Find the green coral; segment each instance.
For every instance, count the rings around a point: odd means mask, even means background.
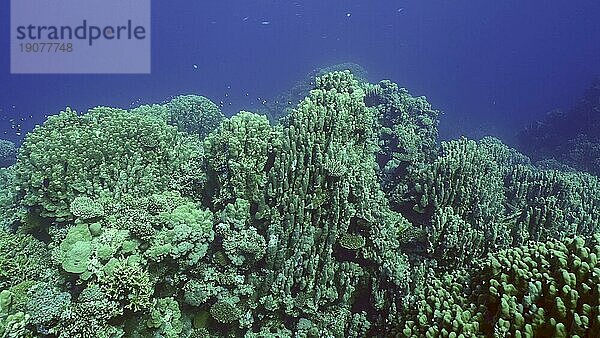
[[[243,198],[257,204],[260,210],[264,209],[265,204],[263,191],[267,183],[267,179],[265,170],[269,159],[273,152],[273,144],[277,134],[271,127],[267,118],[253,113],[243,111],[224,121],[218,129],[205,139],[206,158],[209,176],[208,187],[214,197],[212,201],[218,209],[228,203],[234,202],[236,198]]]
[[[27,327],[31,316],[14,308],[15,296],[13,293],[7,290],[2,290],[0,293],[0,336],[9,338],[16,337],[30,337],[32,333]]]
[[[177,207],[173,210],[169,212],[164,212],[160,214],[160,220],[165,223],[165,228],[156,233],[146,254],[152,259],[159,262],[168,257],[177,261],[181,264],[189,266],[194,266],[206,255],[209,243],[214,239],[214,232],[212,228],[213,222],[213,214],[208,210],[203,210],[193,203],[187,203]]]
[[[339,241],[341,247],[342,247],[349,250],[357,250],[365,246],[365,240],[361,235],[355,234],[349,234],[347,233],[342,235]]]
[[[348,302],[354,291],[362,287],[358,282],[365,271],[355,260],[366,260],[377,269],[381,285],[391,284],[388,289],[401,288],[406,282],[408,263],[399,251],[399,236],[407,222],[400,215],[391,213],[377,179],[375,156],[377,150],[376,111],[365,106],[363,89],[349,72],[334,72],[317,78],[314,89],[281,124],[281,139],[276,146],[273,164],[268,171],[268,181],[266,189],[270,223],[266,230],[267,248],[265,258],[266,267],[270,270],[266,277],[269,294],[263,295],[260,301],[271,311],[279,310],[287,316],[317,318],[333,305]],[[337,248],[337,239],[346,233],[361,232],[366,234],[366,244],[359,257],[345,256]],[[328,174],[334,161],[352,169],[340,177]],[[382,308],[394,300],[386,291],[376,290],[375,294],[380,295]],[[348,331],[351,323],[348,316],[338,324]]]
[[[483,231],[472,225],[456,214],[451,207],[448,206],[437,210],[425,228],[427,236],[428,250],[429,255],[446,267],[457,267],[468,265],[474,257],[482,257],[485,246],[485,235]]]
[[[196,135],[202,138],[206,137],[209,133],[218,127],[225,118],[218,106],[209,99],[203,96],[195,95],[180,95],[163,104],[143,105],[131,110],[133,113],[155,117],[171,125],[176,127],[181,131],[190,134]]]
[[[152,296],[154,292],[153,285],[150,280],[150,275],[139,263],[131,260],[115,260],[106,266],[106,273],[99,281],[102,291],[107,294],[108,299],[121,303],[126,308],[136,312],[145,310],[151,307],[152,303]]]
[[[217,230],[223,238],[223,247],[227,256],[234,265],[250,264],[259,260],[264,256],[266,248],[266,240],[253,228],[241,230],[240,232],[230,231],[223,227]]]
[[[93,284],[82,290],[77,299],[66,311],[62,312],[59,323],[50,330],[54,334],[61,338],[73,337],[80,338],[92,337],[107,338],[117,338],[125,336],[122,328],[108,324],[111,319],[118,318],[123,315],[123,311],[117,302],[109,298],[108,295],[97,285]]]
[[[600,220],[600,212],[597,208],[600,204],[600,181],[596,176],[577,172],[563,172],[555,170],[534,170],[526,166],[515,166],[511,172],[506,176],[509,188],[507,192],[507,203],[514,215],[513,220],[512,236],[515,245],[523,244],[530,240],[542,241],[553,238],[561,239],[575,235],[591,235],[597,232],[596,225]]]
[[[487,316],[493,316],[494,320],[481,329],[524,335],[531,333],[542,336],[585,336],[600,330],[600,299],[597,288],[600,283],[597,258],[600,253],[600,238],[597,234],[592,240],[581,237],[568,238],[562,241],[553,240],[543,243],[536,243],[503,251],[487,260],[477,281],[481,285],[486,281],[489,287],[479,289],[477,296]]]
[[[31,331],[27,329],[27,327],[29,320],[29,315],[22,312],[16,312],[18,313],[11,314],[0,320],[0,334],[4,337],[10,338],[11,337],[26,337],[31,336]]]
[[[27,280],[36,280],[51,279],[53,274],[50,263],[48,259],[49,253],[47,246],[42,242],[30,235],[10,232],[5,229],[0,229],[0,289],[4,289],[18,284]]]
[[[399,324],[390,332],[397,337],[449,337],[453,335],[465,337],[480,337],[484,336],[480,328],[480,323],[484,321],[483,315],[477,312],[475,304],[469,304],[468,294],[467,294],[469,278],[468,273],[463,270],[458,270],[452,273],[437,274],[427,266],[421,265],[422,272],[416,282],[423,285],[413,286],[413,292],[407,296],[407,300],[400,309]]]
[[[388,80],[384,80],[374,85],[366,84],[365,105],[375,108],[379,114],[378,121],[380,125],[378,129],[380,150],[377,155],[377,162],[379,166],[382,186],[392,205],[401,204],[406,198],[411,183],[415,178],[416,173],[427,163],[434,159],[437,153],[438,117],[439,112],[432,109],[425,97],[412,97],[407,90]]]
[[[66,235],[58,247],[53,250],[53,257],[56,262],[59,263],[64,271],[75,274],[79,274],[79,278],[87,280],[94,275],[100,277],[105,275],[104,269],[110,260],[115,256],[127,257],[136,254],[139,243],[131,239],[128,231],[105,227],[99,222],[89,224],[81,223],[69,228]]]
[[[217,128],[221,122],[225,118],[216,104],[205,97],[196,95],[182,95],[174,98],[165,105],[169,115],[169,124],[176,126],[181,130],[191,134],[195,134],[203,138],[213,130]]]
[[[241,314],[241,313],[236,304],[239,299],[232,298],[234,299],[230,299],[222,300],[218,301],[210,307],[210,313],[212,317],[217,321],[221,323],[230,323],[238,320]]]
[[[69,293],[59,290],[56,286],[43,282],[41,283],[37,283],[30,288],[29,289],[27,294],[26,313],[30,315],[30,323],[37,326],[42,326],[48,328],[55,326],[60,319],[63,312],[67,311],[71,303],[71,296]]]
[[[154,329],[155,335],[167,338],[176,338],[182,336],[183,324],[181,321],[181,312],[179,308],[179,304],[172,298],[166,298],[162,299],[158,299],[154,307],[150,313],[150,317],[147,322],[147,327]]]
[[[235,203],[227,205],[222,213],[222,219],[223,223],[219,223],[215,228],[217,233],[222,240],[222,246],[226,255],[233,264],[238,266],[245,265],[247,266],[257,262],[263,257],[266,251],[266,241],[264,237],[258,233],[256,228],[248,226],[250,215],[250,205],[248,201],[241,199],[237,199]]]
[[[78,196],[71,202],[70,209],[71,213],[76,217],[82,220],[86,220],[90,219],[104,216],[104,209],[102,204],[86,196]]]
[[[0,293],[0,313],[5,314],[9,312],[12,304],[13,302],[14,294],[8,290],[2,290]]]
[[[262,102],[263,106],[259,109],[264,112],[271,122],[276,122],[281,118],[283,118],[291,113],[297,105],[300,102],[314,89],[317,78],[332,72],[341,71],[350,71],[357,80],[362,83],[367,81],[367,70],[360,65],[355,63],[346,62],[344,63],[329,65],[314,69],[302,79],[298,81],[289,89],[270,100],[266,100]]]
[[[442,261],[448,269],[481,257],[486,253],[524,244],[529,240],[544,241],[550,239],[562,239],[576,234],[589,235],[595,233],[595,225],[600,216],[597,209],[600,199],[597,188],[600,182],[597,178],[587,174],[538,169],[532,166],[527,158],[492,138],[485,138],[477,142],[463,138],[455,141],[442,142],[439,156],[420,170],[410,188],[401,210],[422,224],[421,228],[428,234],[426,246],[431,258]]]
[[[60,247],[61,266],[66,272],[80,274],[88,270],[88,266],[92,253],[92,236],[87,224],[81,224],[69,229],[69,230],[65,239],[61,242]]]
[[[111,197],[118,198],[126,194],[145,196],[168,188],[187,163],[200,155],[199,146],[175,129],[156,119],[118,109],[97,107],[80,116],[74,111],[67,109],[58,115],[52,116],[41,126],[36,127],[33,132],[29,133],[19,151],[19,159],[15,168],[16,182],[22,196],[21,204],[37,212],[42,216],[65,220],[71,219],[70,203],[78,196],[84,194],[92,199]]]
[[[183,289],[184,291],[184,301],[188,304],[194,306],[200,306],[208,301],[212,297],[216,296],[222,289],[216,286],[212,283],[205,281],[200,281],[193,279],[186,283]]]
[[[65,257],[62,263],[62,267],[66,272],[79,274],[84,273],[87,269],[92,251],[92,247],[90,242],[82,241],[78,241],[71,246],[65,253]]]
[[[456,213],[468,221],[475,224],[490,224],[495,222],[497,217],[502,214],[503,187],[502,172],[494,157],[490,154],[486,145],[462,138],[456,141],[443,142],[440,156],[422,173],[422,177],[415,185],[417,203],[413,208],[419,212],[430,212],[437,208],[452,207]],[[486,234],[491,240],[492,234]]]
[[[18,220],[18,214],[21,211],[18,204],[17,188],[16,190],[14,179],[15,178],[14,171],[14,166],[9,168],[0,168],[0,227],[8,227],[14,225]]]
[[[521,337],[546,336],[560,337],[575,336],[588,336],[600,329],[599,297],[597,287],[600,281],[597,271],[600,238],[597,234],[593,239],[574,237],[562,241],[552,240],[543,243],[539,242],[490,254],[479,267],[467,272],[434,276],[411,303],[405,305],[403,319],[397,330],[405,335],[447,336],[450,332],[467,336],[489,336],[493,335]]]

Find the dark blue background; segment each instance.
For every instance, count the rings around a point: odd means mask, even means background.
[[[368,69],[371,81],[389,78],[410,89],[413,94],[426,95],[436,108],[444,111],[441,129],[444,135],[454,137],[461,134],[477,137],[487,133],[498,135],[510,141],[519,128],[553,108],[568,108],[600,72],[600,2],[596,0],[477,1],[471,0],[358,1],[354,0],[266,1],[223,1],[155,0],[152,4],[152,75],[9,75],[9,22],[9,1],[0,2],[1,56],[0,61],[0,137],[15,139],[19,123],[26,130],[43,121],[44,114],[53,114],[68,106],[81,110],[97,105],[127,107],[141,103],[162,101],[173,95],[184,93],[200,93],[223,103],[225,112],[231,114],[242,108],[251,110],[265,98],[278,94],[316,67],[347,61],[357,62]]]

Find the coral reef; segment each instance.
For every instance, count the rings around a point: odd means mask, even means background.
[[[13,142],[6,140],[0,139],[0,168],[8,167],[14,164],[16,160],[16,156],[17,150],[16,146]]]
[[[266,116],[243,111],[227,119],[206,97],[180,96],[164,104],[148,105],[128,110],[99,107],[80,115],[69,109],[51,117],[27,135],[14,166],[0,170],[0,211],[4,221],[0,230],[0,337],[255,337],[522,336],[586,336],[600,329],[598,308],[600,179],[550,162],[536,168],[528,158],[495,139],[437,141],[438,114],[423,97],[414,97],[391,81],[369,84],[346,70],[313,74],[297,105],[273,126]]]
[[[481,336],[510,337],[583,337],[592,336],[600,330],[600,295],[598,289],[600,278],[598,272],[598,256],[600,252],[600,235],[595,235],[587,241],[582,237],[573,237],[561,241],[531,242],[526,245],[500,251],[490,255],[482,261],[481,266],[470,271],[459,270],[441,275],[432,274],[419,291],[410,297],[410,301],[405,304],[399,325],[395,332],[396,336],[450,336],[477,337]]]
[[[14,167],[7,168],[0,168],[0,227],[6,227],[15,223],[19,218],[19,213],[20,207],[17,198],[17,191],[14,184]]]

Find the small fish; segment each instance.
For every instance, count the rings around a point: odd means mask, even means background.
[[[351,17],[351,13],[346,13],[346,17]]]
[[[404,8],[400,8],[396,11],[399,13],[402,13],[404,10]]]
[[[193,64],[193,67],[194,69],[198,69],[198,65],[197,64]]]
[[[247,16],[243,18],[242,21],[247,21],[249,18],[249,16]]]
[[[263,21],[262,20],[261,25],[270,25],[270,21]]]

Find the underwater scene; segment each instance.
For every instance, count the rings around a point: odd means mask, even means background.
[[[13,0],[0,3],[3,56],[0,60],[0,338],[243,337],[251,338],[428,337],[600,337],[600,43],[600,3],[589,1],[476,2],[472,1],[258,1],[44,0]]]

